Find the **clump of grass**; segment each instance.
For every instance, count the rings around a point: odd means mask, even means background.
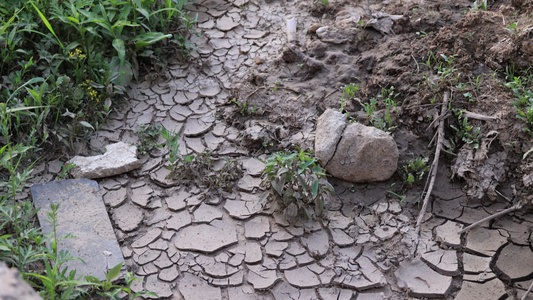
[[[512,81],[507,82],[505,85],[513,91],[515,98],[513,105],[517,112],[516,117],[521,120],[525,122],[527,126],[522,129],[530,135],[533,135],[532,129],[533,127],[533,92],[525,86],[530,82],[532,78],[513,77]]]
[[[462,111],[455,110],[454,114],[455,113],[458,119],[458,126],[450,125],[450,127],[456,131],[457,136],[463,143],[470,144],[476,150],[479,146],[483,137],[481,133],[481,128],[472,126],[469,122],[467,117],[462,117]]]
[[[166,141],[166,145],[169,151],[167,158],[168,163],[167,167],[170,171],[168,177],[179,181],[187,185],[195,184],[205,189],[204,195],[208,198],[224,192],[230,192],[234,186],[237,180],[241,178],[243,173],[242,168],[242,164],[235,160],[230,159],[220,160],[213,157],[211,151],[207,150],[202,153],[197,154],[185,155],[181,154],[178,141],[180,137],[176,133],[169,131],[163,126],[160,132]]]
[[[138,130],[135,131],[135,134],[138,138],[138,142],[136,145],[138,150],[140,154],[145,154],[151,151],[156,148],[160,148],[163,146],[157,142],[158,138],[160,137],[162,128],[160,125],[152,124],[147,125],[141,124]]]
[[[428,164],[429,158],[425,157],[417,157],[419,158],[414,158],[406,162],[406,163],[403,167],[404,171],[403,176],[403,181],[404,185],[410,187],[417,182],[422,181],[425,175],[429,172],[430,168]]]
[[[371,98],[368,102],[362,104],[364,110],[371,124],[377,128],[386,131],[393,131],[398,127],[394,125],[393,114],[398,114],[400,110],[396,101],[397,94],[395,94],[395,89],[393,85],[388,89],[382,89],[380,93],[377,98],[381,100],[380,104],[376,98]],[[378,109],[378,105],[383,105],[384,107],[383,116],[380,116]]]

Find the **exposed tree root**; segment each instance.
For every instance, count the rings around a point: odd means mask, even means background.
[[[423,221],[427,208],[431,194],[435,181],[438,169],[439,159],[444,137],[444,122],[446,118],[444,116],[446,115],[449,98],[449,92],[444,93],[444,97],[441,109],[441,113],[439,117],[439,123],[437,135],[437,141],[436,145],[435,156],[432,164],[430,170],[430,178],[429,185],[424,198],[422,207],[417,220],[415,228],[416,236],[419,234],[421,225]]]

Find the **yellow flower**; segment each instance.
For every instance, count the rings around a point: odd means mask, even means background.
[[[87,55],[83,54],[82,50],[78,49],[74,49],[76,50],[73,52],[69,51],[68,54],[69,52],[69,57],[72,58],[78,58],[82,59],[87,57],[85,56]]]

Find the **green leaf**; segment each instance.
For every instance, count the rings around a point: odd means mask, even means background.
[[[19,9],[1,28],[0,26],[0,35],[3,35],[7,30],[7,29],[10,25],[15,19],[18,14],[23,10],[21,9]]]
[[[34,84],[34,83],[46,81],[42,78],[40,77],[36,77],[31,79],[22,85],[13,92],[5,103],[9,103],[12,98],[17,94],[20,89],[24,88],[28,85]],[[21,107],[23,108],[18,108],[12,109],[8,109],[8,112],[12,112],[17,111],[31,109],[29,108]]]
[[[315,159],[312,159],[304,163],[304,166],[303,164],[302,168],[306,168],[313,164],[315,161]]]
[[[272,180],[271,185],[274,189],[279,195],[283,195],[283,188],[282,179],[280,179],[285,177],[275,177],[273,181]]]
[[[89,128],[93,130],[95,130],[95,128],[89,123],[85,121],[81,121],[78,123],[84,127]]]
[[[139,35],[134,38],[132,42],[135,42],[135,50],[137,51],[146,46],[153,44],[167,38],[169,38],[173,36],[170,34],[164,34],[160,32],[148,32]]]
[[[67,17],[68,20],[76,24],[79,24],[80,22],[77,18],[71,17]]]
[[[124,65],[126,50],[124,43],[124,41],[120,39],[114,39],[112,43],[113,47],[117,50],[118,56],[120,60],[121,66]]]
[[[317,197],[319,185],[319,179],[317,179],[313,182],[312,187],[312,193],[313,199]]]
[[[291,218],[295,218],[298,214],[298,208],[296,204],[294,203],[290,203],[285,210],[285,213],[287,217]]]
[[[84,278],[87,282],[92,283],[100,283],[101,281],[97,278],[93,276],[85,276]]]
[[[150,17],[148,12],[143,8],[137,8],[137,11],[140,13],[149,21],[149,19]]]
[[[108,281],[111,281],[117,277],[120,273],[120,271],[122,267],[122,263],[120,263],[118,264],[112,268],[105,274]]]
[[[62,49],[64,49],[64,47],[62,43],[56,34],[51,25],[47,19],[37,7],[34,3],[30,1],[30,2],[34,8],[37,12],[43,22],[48,29],[56,38],[58,42]]]

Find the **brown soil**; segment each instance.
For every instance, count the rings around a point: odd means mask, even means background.
[[[394,117],[397,128],[393,133],[401,152],[400,161],[422,156],[433,158],[434,146],[427,147],[435,132],[433,118],[439,110],[445,91],[451,92],[450,109],[458,111],[464,110],[495,118],[487,121],[470,118],[468,122],[471,126],[480,128],[481,140],[473,144],[465,143],[451,126],[459,128],[458,117],[451,112],[446,120],[446,135],[444,161],[440,167],[450,169],[454,183],[460,183],[472,200],[502,200],[498,193],[505,189],[508,198],[521,197],[530,193],[531,188],[525,187],[522,179],[532,168],[531,158],[522,161],[522,156],[532,145],[531,136],[524,132],[525,123],[517,118],[512,91],[503,85],[506,81],[506,70],[513,68],[515,76],[523,75],[533,61],[532,31],[527,28],[533,25],[533,4],[528,1],[489,1],[488,10],[472,10],[472,1],[405,1],[370,1],[370,12],[384,12],[402,17],[394,21],[391,34],[384,34],[366,25],[370,20],[365,2],[342,1],[329,4],[303,2],[297,5],[300,11],[308,11],[312,17],[297,21],[301,34],[297,43],[293,43],[282,52],[278,59],[258,65],[249,77],[249,81],[234,92],[235,98],[258,110],[253,113],[244,113],[236,106],[228,106],[224,112],[227,121],[251,134],[242,141],[244,145],[261,150],[273,151],[284,149],[293,144],[312,149],[314,124],[318,116],[327,108],[340,108],[341,88],[353,82],[361,87],[355,98],[348,100],[345,110],[359,122],[369,123],[361,104],[378,95],[382,89],[394,87],[401,110]],[[396,185],[393,191],[415,195],[407,198],[409,203],[415,203],[423,189],[422,185],[408,190],[400,189],[402,165],[400,164],[396,175],[382,186]],[[343,25],[341,21],[349,15],[361,16],[363,26]],[[320,26],[328,26],[331,32],[330,41],[321,40],[314,31]],[[454,71],[444,79],[438,72],[439,64]],[[516,36],[506,29],[514,22],[518,23]],[[453,62],[447,63],[445,58],[453,58]],[[465,93],[473,95],[470,100]]]

